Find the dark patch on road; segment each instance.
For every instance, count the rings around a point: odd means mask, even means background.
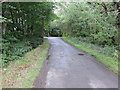
[[[95,58],[97,57],[94,55],[90,55]]]
[[[47,60],[49,60],[50,55],[48,55],[46,59]]]
[[[80,55],[84,55],[86,54],[80,53],[77,54]]]

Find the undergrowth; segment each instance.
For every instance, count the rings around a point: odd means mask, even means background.
[[[49,45],[48,40],[45,40],[43,44],[38,46],[37,48],[33,49],[30,51],[24,54],[22,58],[21,56],[18,61],[17,59],[15,62],[15,60],[11,62],[10,61],[8,66],[3,68],[2,73],[3,73],[2,80],[2,87],[5,88],[31,88],[35,87],[33,85],[34,81],[38,75],[43,64],[43,61],[46,60],[47,54],[49,47]]]
[[[20,60],[18,59],[24,55],[24,53],[25,53],[35,48],[39,45],[42,44],[42,41],[40,37],[36,37],[26,38],[22,40],[20,40],[14,37],[8,37],[10,38],[6,37],[8,38],[2,38],[2,45],[1,43],[2,47],[2,58],[1,62],[3,67],[5,67],[9,65],[9,62],[17,60]]]

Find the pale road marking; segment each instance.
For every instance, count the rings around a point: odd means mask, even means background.
[[[90,84],[91,88],[102,88],[100,87],[104,88],[108,88],[103,84],[104,83],[99,80],[90,80],[89,86]]]
[[[66,74],[67,76],[67,72],[64,76],[64,74],[62,74],[63,70],[57,70],[53,68],[51,68],[47,75],[47,78],[45,88],[50,87],[54,87],[58,88],[59,87],[63,87],[63,83],[53,83],[56,82],[63,82],[64,80],[63,79]]]

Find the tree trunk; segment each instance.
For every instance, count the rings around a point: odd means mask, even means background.
[[[42,41],[44,37],[44,18],[42,18]]]

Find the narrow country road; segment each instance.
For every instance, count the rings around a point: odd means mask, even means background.
[[[57,37],[49,37],[48,39],[51,45],[51,46],[47,60],[45,62],[40,74],[36,79],[34,83],[35,88],[118,88],[118,79],[117,75],[116,75],[110,71],[104,66],[95,60],[95,57],[91,56],[84,52],[65,42],[61,39]]]

